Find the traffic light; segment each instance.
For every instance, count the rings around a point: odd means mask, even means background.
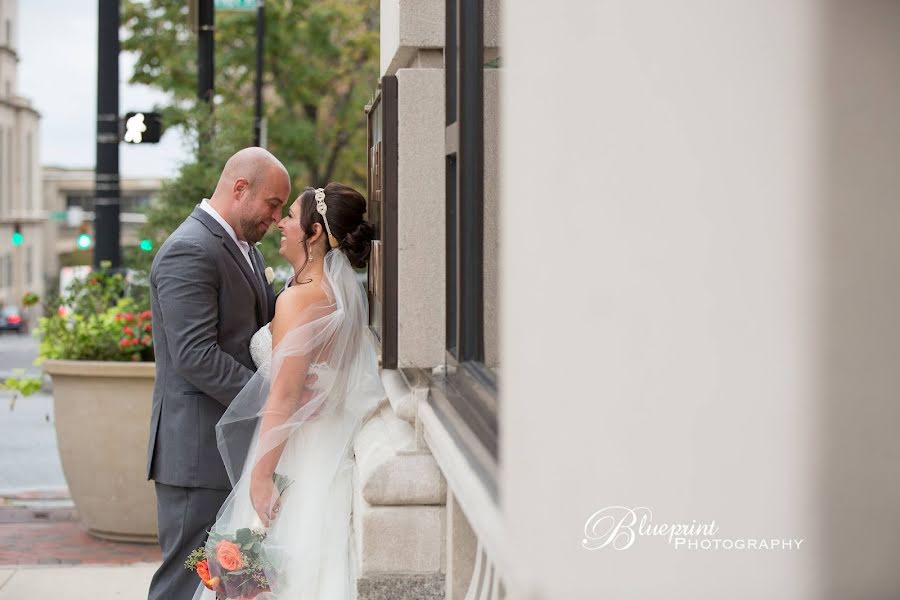
[[[140,249],[145,252],[151,252],[153,248],[152,240],[148,239],[143,239],[140,243]]]
[[[24,241],[24,237],[21,231],[21,226],[19,223],[15,223],[13,228],[13,232],[11,238],[12,244],[15,246],[21,246]]]
[[[82,224],[80,228],[80,232],[77,238],[77,244],[78,248],[84,250],[89,249],[92,245],[92,238],[88,231],[88,227],[87,224]]]
[[[154,112],[130,112],[125,115],[124,123],[123,142],[134,144],[139,144],[158,143],[162,134],[162,125],[161,114]]]

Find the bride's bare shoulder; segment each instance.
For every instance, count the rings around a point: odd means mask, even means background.
[[[309,313],[327,301],[327,296],[319,285],[296,285],[288,288],[279,295],[276,304],[275,316],[273,320],[273,329],[282,325],[291,326],[308,318]]]

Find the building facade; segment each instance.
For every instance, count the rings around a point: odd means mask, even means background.
[[[900,170],[900,7],[895,3],[847,3],[813,0],[785,3],[492,2],[488,0],[381,0],[381,88],[369,110],[370,212],[381,228],[369,278],[374,330],[380,339],[388,401],[357,439],[356,527],[360,598],[466,599],[735,598],[821,599],[898,597],[898,463],[900,299]],[[652,525],[707,525],[677,542],[627,519],[644,514]]]
[[[367,109],[369,128],[369,215],[381,231],[370,266],[370,299],[373,330],[381,342],[383,375],[388,397],[379,415],[366,425],[355,446],[358,464],[355,514],[360,563],[359,591],[361,599],[383,597],[429,599],[499,598],[507,592],[497,564],[503,539],[500,529],[498,438],[498,376],[504,367],[499,346],[500,223],[499,210],[501,47],[499,2],[385,0],[381,4],[381,77],[377,97]]]
[[[17,42],[18,30],[16,0],[0,0],[0,304],[17,305],[25,291],[43,288],[42,266],[45,259],[42,246],[37,242],[44,218],[39,167],[39,126],[40,116],[27,99],[18,95],[17,82],[17,71],[19,59]]]
[[[77,246],[80,233],[94,234],[94,171],[90,169],[51,167],[44,166],[42,170],[43,203],[46,208],[46,218],[43,225],[42,240],[46,260],[43,264],[43,275],[48,282],[55,285],[61,267],[92,264],[91,254],[92,246],[84,249]],[[121,243],[123,247],[137,247],[141,241],[139,231],[146,220],[146,210],[154,203],[162,182],[160,178],[130,177],[121,179],[120,205]]]

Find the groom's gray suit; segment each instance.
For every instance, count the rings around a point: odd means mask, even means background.
[[[150,600],[190,600],[200,580],[182,566],[190,551],[202,545],[231,486],[217,446],[215,426],[227,407],[256,371],[249,351],[250,339],[257,330],[270,321],[274,313],[275,294],[265,280],[263,258],[251,244],[252,269],[232,238],[212,216],[199,207],[164,242],[153,262],[150,279],[153,332],[156,368],[147,464],[148,478],[156,482],[162,565],[153,578],[149,596]]]

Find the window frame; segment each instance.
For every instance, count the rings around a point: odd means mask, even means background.
[[[493,497],[498,498],[497,473],[499,448],[498,401],[496,373],[485,365],[484,316],[484,0],[446,0],[445,76],[446,242],[446,344],[445,373],[439,380],[433,379],[428,401],[443,424],[463,448],[470,462]]]

